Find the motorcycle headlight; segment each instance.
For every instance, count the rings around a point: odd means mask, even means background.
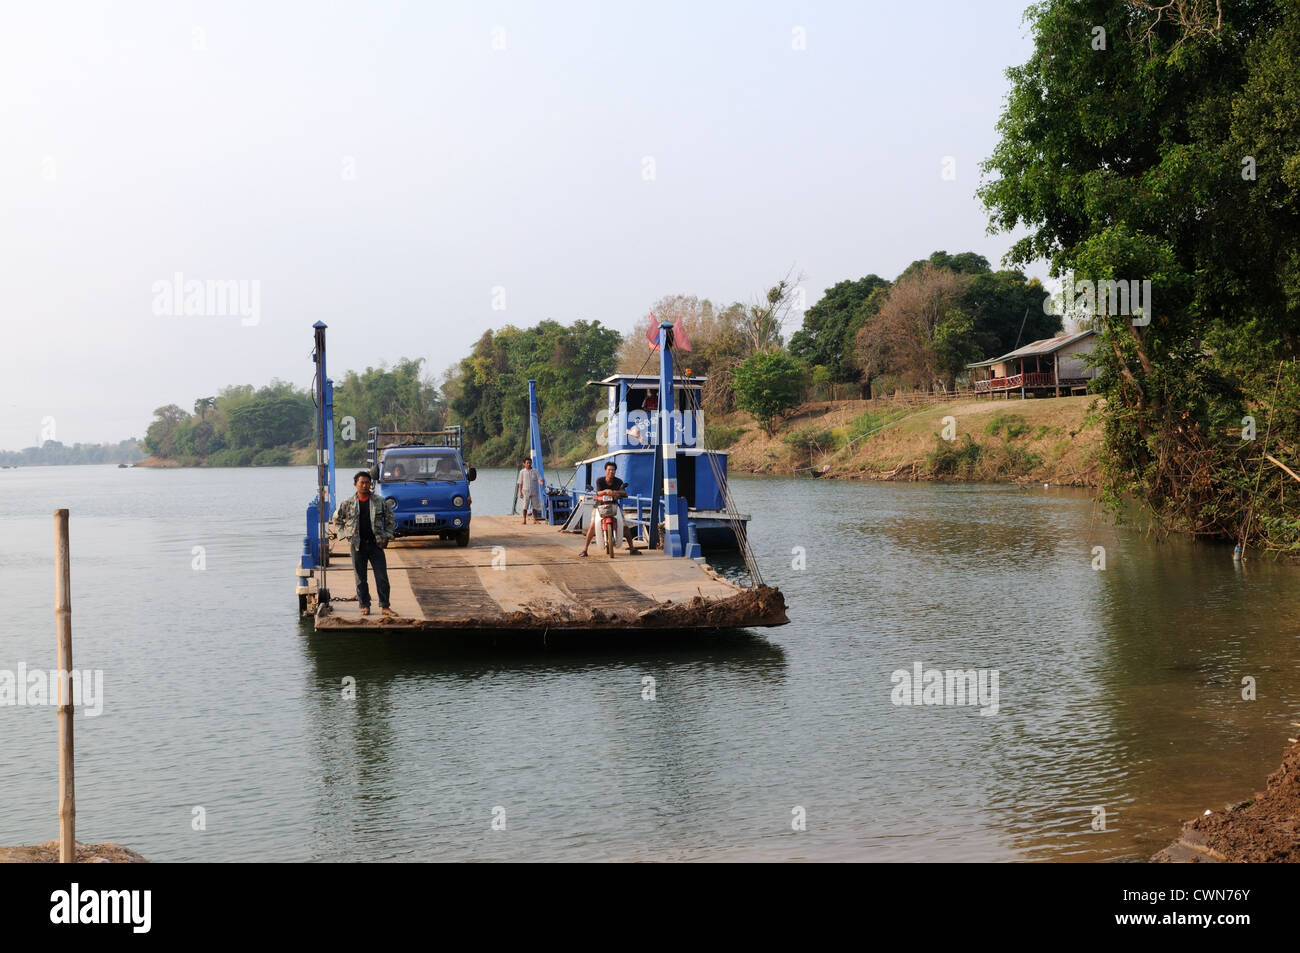
[[[459,507],[464,505],[464,498],[460,495],[455,495],[452,500],[454,506]]]

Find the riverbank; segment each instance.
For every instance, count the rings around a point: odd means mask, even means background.
[[[714,418],[705,435],[705,446],[730,452],[729,472],[774,475],[818,476],[854,480],[1009,482],[1088,487],[1098,486],[1102,428],[1097,397],[1084,396],[1047,399],[1013,400],[971,399],[923,406],[897,406],[885,401],[849,401],[806,403],[781,417],[771,435],[764,433],[749,414],[740,411]],[[278,448],[255,456],[249,451],[245,466],[312,466],[313,448]],[[166,458],[150,456],[134,463],[135,467],[160,468],[204,467],[210,459],[198,457]],[[568,471],[573,461],[598,453],[596,446],[583,446],[549,465]],[[493,459],[474,459],[481,468],[495,465]],[[211,465],[236,466],[224,458]]]
[[[244,463],[231,463],[223,461],[217,464],[210,464],[207,457],[190,457],[168,458],[152,455],[135,462],[131,466],[149,468],[186,468],[205,467],[211,465],[224,467],[235,466],[246,467],[271,466],[312,466],[316,455],[313,447],[306,448],[276,448],[271,452],[275,456],[266,458],[267,462],[259,463],[254,460]]]
[[[1099,398],[1083,396],[1046,399],[1010,400],[975,399],[908,408],[858,401],[806,404],[788,413],[769,437],[746,414],[733,414],[710,431],[727,441],[730,471],[778,475],[820,475],[832,478],[862,480],[1017,482],[1091,487],[1100,484],[1099,459],[1102,436]]]
[[[1292,741],[1279,768],[1267,777],[1265,792],[1256,793],[1254,798],[1218,811],[1210,811],[1186,824],[1178,840],[1154,856],[1154,860],[1162,862],[1300,862],[1300,743]]]
[[[76,863],[145,863],[149,862],[143,856],[117,843],[84,844],[77,841],[76,848]],[[59,863],[59,845],[57,841],[50,841],[39,845],[11,847],[0,847],[0,863]]]

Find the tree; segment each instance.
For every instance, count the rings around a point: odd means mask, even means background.
[[[863,307],[876,290],[889,287],[891,283],[873,273],[859,279],[840,281],[828,289],[822,297],[805,312],[802,327],[791,336],[789,347],[790,353],[811,365],[826,367],[831,382],[846,383],[858,378],[858,369],[852,361],[853,342],[858,331],[875,310]]]
[[[622,336],[597,322],[580,320],[566,327],[548,319],[527,330],[512,326],[485,332],[451,378],[455,383],[450,405],[467,443],[478,459],[492,464],[520,459],[528,443],[528,380],[535,378],[545,437],[552,452],[563,454],[578,446],[589,447],[587,435],[596,433],[596,413],[606,402],[605,390],[586,386],[587,380],[603,378],[613,371]]]
[[[806,379],[806,370],[799,361],[783,350],[758,351],[744,360],[735,370],[732,376],[737,406],[756,416],[763,430],[770,435],[774,432],[776,416],[797,403]]]
[[[972,335],[973,321],[960,305],[973,279],[926,262],[920,269],[907,271],[889,290],[876,316],[862,327],[857,336],[856,347],[860,364],[871,373],[883,372],[898,375],[905,385],[928,389],[935,386],[949,388],[966,363],[977,355]]]
[[[1225,436],[1248,410],[1269,421],[1274,448],[1300,444],[1300,385],[1294,363],[1300,346],[1300,99],[1300,7],[1285,0],[1222,0],[1210,16],[1203,0],[1049,0],[1030,10],[1035,49],[1028,63],[1008,71],[1012,86],[980,192],[995,231],[1027,230],[1006,256],[1011,265],[1047,258],[1056,277],[1072,274],[1076,281],[1150,282],[1151,298],[1138,316],[1098,309],[1100,385],[1106,397],[1105,494],[1115,506],[1134,493],[1166,528],[1244,540],[1254,524],[1284,540],[1289,512],[1284,475],[1262,461],[1249,442]],[[1105,49],[1095,43],[1095,25],[1106,27]]]
[[[748,353],[770,350],[784,346],[783,331],[794,309],[796,290],[804,278],[802,274],[795,276],[792,271],[770,288],[763,297],[755,300],[747,307],[740,324],[740,330],[746,344]]]
[[[999,356],[1025,344],[1054,336],[1062,329],[1061,315],[1044,313],[1043,302],[1048,296],[1047,289],[1036,279],[1028,280],[1018,269],[973,274],[961,304],[962,309],[971,316],[973,352],[983,357]]]
[[[959,274],[972,275],[988,274],[992,270],[988,261],[984,256],[970,251],[952,255],[941,249],[932,253],[928,258],[914,261],[903,271],[899,278],[907,277],[920,271],[927,265],[937,269],[941,269]]]
[[[176,427],[188,419],[188,414],[174,403],[158,408],[154,412],[154,420],[148,427],[142,445],[149,454],[165,457],[172,455],[174,448]]]

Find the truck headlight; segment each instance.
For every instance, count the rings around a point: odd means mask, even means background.
[[[462,520],[459,518],[455,518],[453,522],[455,526],[457,526],[458,527],[462,525]]]
[[[459,495],[455,495],[452,500],[454,506],[458,507],[463,506],[465,501],[463,496]]]

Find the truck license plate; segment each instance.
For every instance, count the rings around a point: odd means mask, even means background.
[[[416,524],[435,523],[437,522],[437,514],[416,514],[414,519]]]

